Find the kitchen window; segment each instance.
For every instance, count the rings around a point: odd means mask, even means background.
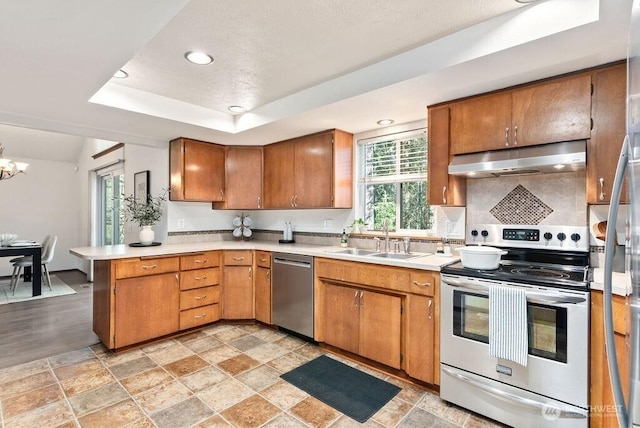
[[[390,228],[398,232],[407,233],[418,231],[425,232],[433,227],[433,212],[427,204],[427,145],[426,128],[404,132],[385,136],[366,139],[358,141],[358,189],[360,197],[357,217],[362,217],[372,230],[382,230],[383,219],[388,219]]]

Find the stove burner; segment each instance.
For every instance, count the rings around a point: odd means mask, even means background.
[[[552,278],[557,279],[569,279],[570,275],[564,272],[542,268],[526,267],[519,268],[515,268],[511,269],[511,273],[522,275],[532,275],[542,277]]]

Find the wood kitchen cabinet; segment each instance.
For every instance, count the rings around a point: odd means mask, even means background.
[[[592,105],[593,128],[590,140],[587,145],[587,204],[609,204],[611,200],[611,193],[619,155],[626,132],[625,128],[626,112],[626,63],[620,63],[593,71],[594,92]],[[621,197],[621,202],[628,202],[628,193],[625,182]]]
[[[472,98],[450,104],[451,112],[451,154],[479,152],[573,140],[588,139],[591,135],[591,74],[581,74],[574,76],[558,78],[513,89]]]
[[[272,305],[271,262],[271,253],[263,251],[255,251],[256,270],[255,273],[255,319],[267,324],[271,324]]]
[[[253,251],[249,250],[229,250],[223,252],[224,265],[223,270],[223,300],[222,317],[225,319],[254,319],[254,295],[253,272]]]
[[[223,202],[213,202],[213,208],[218,209],[259,209],[263,208],[262,184],[263,172],[263,147],[226,146],[225,149],[225,197]]]
[[[179,257],[159,257],[157,258],[133,258],[114,260],[96,260],[94,265],[93,310],[93,329],[102,342],[112,350],[177,332],[179,327],[179,300],[180,296],[179,271]]]
[[[448,106],[428,108],[428,201],[429,205],[454,206],[464,206],[466,203],[466,179],[463,177],[448,175],[448,166],[452,157],[449,150],[450,139],[449,138],[449,130],[450,114]]]
[[[590,418],[590,428],[618,428],[617,414],[615,412],[615,404],[612,393],[607,360],[607,353],[605,348],[603,295],[602,291],[591,291],[591,329],[590,352],[590,405],[591,409]],[[627,310],[625,298],[618,295],[613,295],[613,314],[615,338],[616,354],[624,391],[628,391],[629,373],[628,349],[625,342],[625,337],[627,333],[627,322],[626,318]]]
[[[225,147],[220,145],[183,138],[178,138],[170,142],[170,201],[200,201],[211,202],[224,200],[225,192]]]
[[[180,316],[179,329],[182,330],[210,323],[220,319],[221,295],[220,251],[209,251],[203,253],[180,256]]]
[[[404,370],[409,376],[435,385],[439,384],[439,303],[439,276],[436,272],[316,258],[314,267],[315,283],[315,335],[314,339],[394,368]]]
[[[384,364],[394,368],[400,369],[401,339],[401,296],[380,293],[344,286],[325,284],[325,308],[331,308],[325,315],[324,335],[326,343]]]
[[[263,188],[265,208],[352,208],[352,134],[335,129],[264,146],[264,181]]]

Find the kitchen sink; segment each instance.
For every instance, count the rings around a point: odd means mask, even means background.
[[[377,254],[375,251],[356,248],[346,248],[344,249],[337,250],[333,250],[330,252],[337,254],[346,254],[362,256],[372,255]]]
[[[371,253],[370,256],[372,257],[376,257],[392,259],[398,259],[402,260],[415,258],[424,256],[429,255],[428,253],[420,254],[395,253]]]

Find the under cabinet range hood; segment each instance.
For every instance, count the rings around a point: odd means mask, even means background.
[[[449,175],[461,175],[470,178],[479,178],[564,172],[584,170],[586,165],[586,140],[574,141],[500,150],[469,154],[455,155],[448,168]]]

